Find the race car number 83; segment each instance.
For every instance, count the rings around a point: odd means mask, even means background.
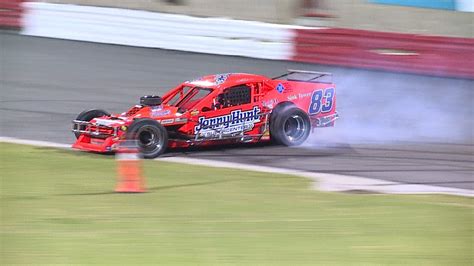
[[[330,112],[332,108],[333,104],[334,93],[335,89],[333,88],[329,88],[325,90],[318,90],[314,91],[312,95],[308,113],[312,115],[317,114],[321,112],[323,113]],[[323,99],[325,99],[324,104],[323,103]]]

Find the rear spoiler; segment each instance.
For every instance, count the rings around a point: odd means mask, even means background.
[[[282,75],[272,78],[273,80],[280,79],[286,77],[286,80],[291,81],[311,82],[316,83],[332,83],[332,73],[322,72],[299,70],[288,69],[286,73]],[[327,80],[322,81],[323,78],[329,79],[329,81]]]

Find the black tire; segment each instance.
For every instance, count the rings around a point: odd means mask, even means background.
[[[166,128],[156,121],[152,119],[145,118],[136,120],[131,124],[127,130],[126,135],[126,140],[136,140],[138,147],[144,158],[155,158],[164,153],[167,148],[168,144],[168,134]]]
[[[282,144],[286,146],[294,146],[301,145],[308,137],[310,133],[311,129],[311,125],[310,120],[308,116],[304,111],[293,105],[285,105],[283,106],[277,106],[272,112],[270,122],[270,131],[271,139],[278,144]]]
[[[109,113],[104,110],[98,109],[92,109],[94,110],[89,110],[81,112],[76,118],[76,120],[82,121],[86,121],[88,122],[95,118],[105,116],[110,116],[110,113]],[[74,132],[74,133],[77,139],[82,134],[78,132]],[[80,131],[81,130],[85,130],[85,126],[79,126]]]

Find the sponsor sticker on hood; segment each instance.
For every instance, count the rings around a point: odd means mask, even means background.
[[[125,121],[118,120],[102,119],[96,118],[95,121],[96,124],[99,125],[106,126],[110,126],[114,124],[123,124],[124,122]]]

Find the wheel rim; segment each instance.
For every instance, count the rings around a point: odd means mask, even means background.
[[[307,126],[302,116],[296,115],[292,115],[285,121],[284,126],[284,130],[285,134],[289,141],[294,142],[298,142],[302,140],[304,140],[307,130]]]
[[[142,148],[145,153],[152,153],[162,148],[164,139],[162,133],[158,130],[153,127],[149,126],[143,126],[137,133],[137,138],[139,146]]]

